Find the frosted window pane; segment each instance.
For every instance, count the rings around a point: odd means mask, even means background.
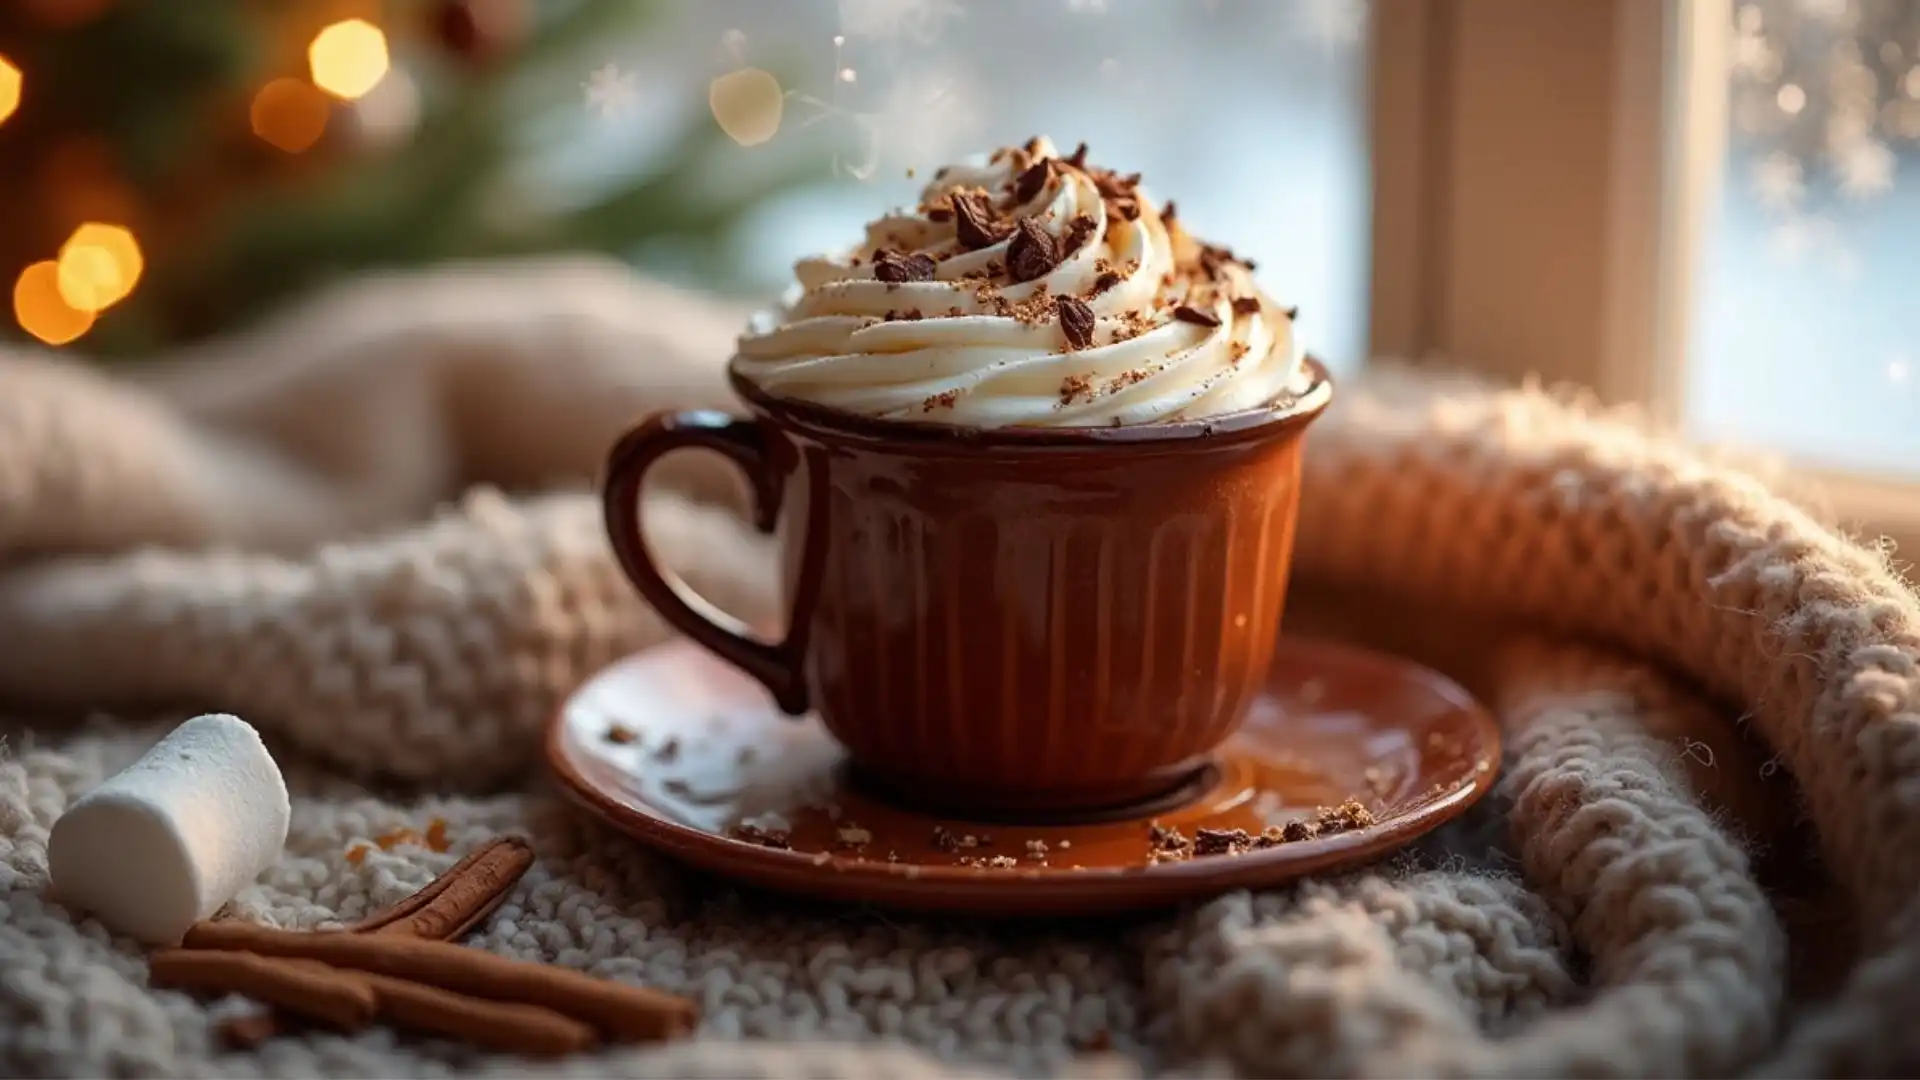
[[[1085,140],[1096,163],[1143,173],[1150,194],[1179,201],[1180,216],[1199,234],[1258,261],[1260,279],[1278,302],[1301,306],[1300,329],[1308,347],[1338,368],[1352,369],[1366,346],[1369,199],[1364,98],[1366,0],[713,0],[672,4],[673,24],[606,56],[640,76],[636,108],[619,136],[590,126],[583,135],[595,150],[571,155],[587,167],[647,152],[640,134],[649,117],[705,105],[710,78],[744,64],[780,72],[789,91],[779,136],[736,155],[743,169],[789,156],[820,155],[820,183],[767,207],[738,235],[738,255],[762,295],[784,285],[795,257],[857,240],[860,226],[878,210],[911,202],[933,167],[958,155],[1045,133],[1066,148]],[[835,150],[841,159],[837,175],[825,162]]]
[[[1763,444],[1824,465],[1920,476],[1920,3],[1915,0],[1759,0],[1736,4],[1730,91],[1731,134],[1722,198],[1708,248],[1687,389],[1688,421],[1703,436]]]

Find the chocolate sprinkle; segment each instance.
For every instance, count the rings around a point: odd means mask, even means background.
[[[1183,304],[1176,307],[1173,311],[1173,317],[1178,320],[1206,327],[1217,327],[1221,325],[1221,320],[1213,312]]]
[[[874,257],[874,275],[877,280],[892,284],[919,281],[932,281],[936,264],[931,257],[923,253],[904,255],[889,251],[881,251]]]
[[[1040,159],[1019,175],[1015,182],[1013,193],[1016,205],[1024,205],[1040,194],[1052,176],[1053,164],[1051,159]]]
[[[1232,300],[1232,309],[1236,314],[1247,315],[1252,315],[1260,313],[1262,304],[1259,299],[1254,297],[1237,297]]]
[[[1060,263],[1060,256],[1057,241],[1031,218],[1023,218],[1017,224],[1014,236],[1008,248],[1007,272],[1011,280],[1016,283],[1031,281],[1046,275]]]
[[[1081,300],[1067,296],[1060,296],[1055,303],[1063,333],[1072,349],[1082,349],[1092,344],[1096,322],[1096,316],[1090,307]]]
[[[951,204],[956,216],[956,236],[962,246],[969,250],[977,250],[999,242],[1007,236],[1008,230],[1004,224],[996,221],[984,196],[976,194],[966,194],[952,196]]]

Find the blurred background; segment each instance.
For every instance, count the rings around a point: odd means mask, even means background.
[[[1371,143],[1376,30],[1428,0],[29,0],[0,4],[0,276],[12,285],[7,334],[117,364],[243,325],[339,275],[453,259],[575,249],[613,252],[653,275],[744,298],[773,296],[798,255],[846,244],[879,208],[911,201],[926,171],[961,154],[1045,133],[1068,145],[1085,139],[1099,163],[1143,172],[1152,194],[1179,199],[1183,220],[1258,260],[1266,288],[1301,314],[1307,346],[1346,372],[1367,357],[1375,221]],[[1690,293],[1681,418],[1697,435],[1758,443],[1828,467],[1920,478],[1920,0],[1750,0],[1721,7],[1725,146]]]

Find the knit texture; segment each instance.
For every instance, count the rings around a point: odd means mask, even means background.
[[[998,927],[833,910],[734,890],[655,858],[556,799],[537,768],[539,730],[569,689],[601,666],[666,635],[611,564],[588,485],[614,436],[651,409],[729,406],[722,365],[741,312],[589,261],[553,260],[360,280],[254,331],[118,378],[32,352],[0,354],[0,1075],[307,1076],[483,1075],[933,1077],[970,1075],[1721,1076],[1887,1075],[1920,1057],[1920,603],[1878,552],[1849,541],[1764,483],[1578,401],[1383,367],[1346,383],[1311,438],[1291,625],[1397,647],[1456,671],[1497,711],[1509,743],[1499,790],[1466,818],[1382,866],[1270,892],[1240,892],[1123,925]],[[295,807],[284,859],[232,905],[240,916],[303,928],[353,920],[401,898],[493,833],[528,834],[540,859],[472,944],[691,995],[706,1011],[699,1039],[539,1066],[385,1031],[281,1037],[246,1055],[220,1051],[211,1024],[233,1006],[148,989],[140,949],[63,910],[47,892],[45,840],[62,810],[194,709],[238,712],[262,730],[287,773]],[[644,507],[659,556],[720,605],[751,619],[776,618],[770,551],[736,516],[738,483],[716,462],[685,454],[666,470]],[[453,848],[350,849],[439,817]]]

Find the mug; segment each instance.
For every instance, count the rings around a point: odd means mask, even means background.
[[[1312,386],[1297,398],[1268,408],[1200,420],[1105,428],[974,428],[867,418],[771,396],[735,374],[731,383],[750,408],[746,419],[706,410],[655,415],[621,437],[608,456],[603,499],[607,531],[619,563],[645,600],[675,629],[763,683],[780,709],[795,716],[816,712],[862,778],[915,802],[961,812],[1085,812],[1150,800],[1190,781],[1237,726],[1263,686],[1284,610],[1295,533],[1305,430],[1332,398],[1325,366],[1309,358]],[[638,498],[646,473],[664,454],[703,448],[729,457],[752,483],[757,528],[777,535],[788,630],[781,641],[761,640],[655,565],[645,542]]]

